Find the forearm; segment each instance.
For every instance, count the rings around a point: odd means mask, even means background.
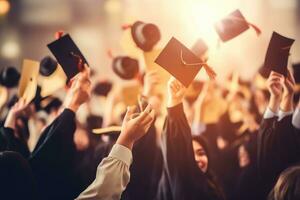
[[[127,148],[121,145],[116,144],[112,149],[108,157],[103,160],[98,167],[96,177],[93,183],[75,199],[79,200],[98,199],[115,200],[119,200],[123,191],[124,191],[129,181],[130,175],[129,170],[132,160],[132,155],[131,151]]]

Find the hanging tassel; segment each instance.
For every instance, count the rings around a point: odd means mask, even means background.
[[[132,27],[132,25],[130,24],[124,24],[121,26],[122,30],[126,30]]]
[[[57,39],[60,39],[63,35],[65,33],[61,30],[57,31],[55,33],[55,39],[59,40]]]
[[[261,33],[260,27],[259,29],[256,25],[255,25],[251,23],[247,22],[248,25],[252,27],[255,31],[258,37],[260,35]]]
[[[206,72],[210,79],[210,80],[214,80],[217,75],[215,71],[209,66],[206,64],[203,65],[203,66]]]

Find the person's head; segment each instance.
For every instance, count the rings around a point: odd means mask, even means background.
[[[207,147],[207,144],[204,138],[200,136],[196,136],[198,137],[193,137],[192,143],[193,147],[195,160],[198,166],[203,173],[207,173],[208,169],[209,159]]]
[[[241,145],[240,147],[239,145],[238,152],[238,157],[240,169],[241,168],[248,166],[250,163],[250,158],[249,153],[246,148],[245,145]]]
[[[298,165],[289,168],[282,172],[279,177],[276,184],[273,189],[269,195],[269,200],[291,200],[300,199],[300,166]]]

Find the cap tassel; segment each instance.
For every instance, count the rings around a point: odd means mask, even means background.
[[[122,30],[126,30],[132,27],[132,25],[130,24],[124,24],[121,26]]]
[[[199,65],[203,66],[206,72],[210,79],[210,80],[214,80],[217,74],[215,72],[206,62],[192,63],[187,63],[183,58],[183,54],[182,49],[180,53],[182,63],[187,66],[192,66]]]
[[[60,31],[56,31],[55,34],[55,39],[57,39],[57,40],[61,38],[63,35],[64,33],[61,29]]]
[[[258,37],[260,35],[261,33],[260,27],[259,29],[256,25],[255,25],[251,23],[247,22],[248,25],[252,27],[255,31]]]
[[[206,72],[210,79],[210,80],[214,80],[217,75],[216,73],[209,65],[205,64],[203,66]]]

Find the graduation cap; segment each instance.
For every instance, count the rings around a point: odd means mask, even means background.
[[[138,47],[144,51],[151,51],[153,48],[159,41],[161,37],[160,31],[158,27],[155,24],[142,22],[143,21],[136,21],[133,25],[129,25],[123,26],[123,29],[131,28],[131,34],[132,38],[137,46]]]
[[[293,73],[296,84],[300,84],[300,63],[296,63],[292,65],[293,69]]]
[[[139,65],[138,60],[135,59],[127,56],[118,56],[113,59],[113,61],[112,66],[113,70],[119,77],[123,79],[128,80],[132,79],[136,77],[139,71]]]
[[[283,36],[275,32],[273,32],[266,54],[264,64],[260,71],[263,76],[264,77],[268,77],[271,71],[274,71],[279,73],[285,76],[287,76],[287,68],[289,53],[291,47],[294,42],[294,39],[291,39]]]
[[[41,96],[44,97],[51,95],[57,90],[62,88],[66,85],[67,81],[67,77],[62,68],[52,57],[48,56],[46,56],[41,60],[40,64],[40,68],[39,72],[40,72],[39,80],[41,87]]]
[[[121,130],[121,126],[111,126],[109,127],[101,128],[93,129],[92,132],[96,134],[104,134],[108,135],[115,134],[120,134]]]
[[[257,26],[253,24],[248,22],[239,10],[237,9],[215,24],[215,29],[220,38],[223,42],[225,42],[232,39],[237,36],[249,29],[249,27],[251,27],[256,31],[257,35],[260,35],[261,31],[260,30]]]
[[[0,85],[0,109],[4,106],[8,99],[8,92],[7,88]]]
[[[110,91],[111,91],[112,87],[112,82],[108,81],[101,81],[103,82],[98,82],[93,89],[92,93],[100,96],[107,96]]]
[[[8,67],[4,67],[0,72],[0,84],[8,88],[12,88],[17,86],[20,78],[20,74],[15,67],[9,66]]]
[[[19,84],[18,95],[20,99],[22,97],[25,101],[26,104],[30,103],[35,97],[36,96],[37,88],[37,80],[39,72],[39,62],[38,62],[31,60],[25,59],[24,61],[23,59],[22,71],[20,80]]]
[[[55,97],[48,97],[46,98],[42,100],[41,99],[40,106],[45,112],[49,114],[53,109],[56,110],[60,108],[62,104],[62,102],[59,98]]]
[[[208,48],[207,44],[205,43],[203,39],[199,38],[192,47],[191,50],[198,58],[202,59],[203,55],[207,52]]]
[[[176,39],[173,36],[156,59],[155,62],[166,70],[178,80],[187,88],[194,79],[201,68],[204,67],[209,77],[213,79],[216,75],[214,71],[203,61],[199,58],[191,51],[185,46]]]
[[[85,58],[70,36],[69,34],[66,34],[53,42],[47,45],[50,50],[52,53],[56,58],[58,62],[62,67],[64,71],[67,76],[68,81],[72,78],[82,70],[84,64],[88,64]]]
[[[103,117],[98,115],[90,114],[89,114],[86,119],[86,124],[88,129],[91,131],[94,129],[98,129],[97,128],[102,126],[103,122]]]

